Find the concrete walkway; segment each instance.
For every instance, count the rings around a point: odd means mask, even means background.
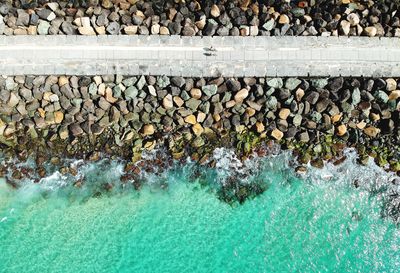
[[[144,74],[195,77],[206,76],[259,76],[375,76],[400,77],[400,38],[336,37],[201,37],[149,36],[14,36],[10,37],[0,36],[0,74],[5,75],[38,74],[45,75],[52,74],[85,75],[119,74],[128,75]],[[216,48],[215,52],[207,50],[212,46]]]

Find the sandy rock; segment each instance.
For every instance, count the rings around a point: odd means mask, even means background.
[[[284,135],[283,132],[282,133],[279,129],[275,129],[271,132],[271,136],[277,140],[278,140],[278,141],[282,139]]]
[[[211,15],[215,18],[219,17],[220,15],[220,10],[218,6],[214,4],[215,5],[212,5],[210,12]]]
[[[255,127],[256,125],[256,129],[258,133],[263,133],[265,131],[265,127],[263,123],[261,122],[256,122]]]
[[[155,132],[155,130],[154,125],[150,124],[147,124],[143,126],[142,130],[142,134],[145,136],[149,136],[154,134]]]
[[[128,26],[124,27],[124,33],[128,35],[133,35],[137,34],[138,28],[138,26]]]
[[[365,34],[370,37],[372,37],[376,36],[377,32],[377,29],[375,27],[371,26],[370,27],[366,27],[364,30]]]
[[[378,128],[371,126],[366,128],[363,131],[365,134],[372,138],[376,138],[378,134],[379,134],[381,130]]]
[[[173,108],[173,99],[171,94],[166,95],[163,99],[163,106],[166,110],[167,109]]]
[[[192,114],[192,115],[187,116],[184,120],[185,120],[185,122],[193,125],[197,123],[197,121],[196,116]]]
[[[200,136],[202,133],[203,135],[204,129],[201,125],[202,124],[197,123],[193,125],[192,128],[193,131],[196,136]]]
[[[78,30],[81,35],[88,35],[88,36],[92,35],[96,35],[96,33],[92,27],[79,27]]]
[[[395,90],[391,92],[389,96],[389,100],[398,100],[396,99],[400,98],[400,90]]]
[[[340,125],[337,127],[337,134],[338,136],[342,136],[346,134],[347,133],[347,129],[346,125],[342,125],[344,124]]]
[[[347,17],[347,19],[350,23],[351,26],[355,26],[359,24],[360,20],[359,16],[355,13],[350,13]]]
[[[349,35],[350,31],[350,29],[351,25],[349,21],[343,20],[340,22],[340,26],[342,31],[344,35]]]
[[[64,115],[63,112],[59,111],[55,111],[57,112],[54,112],[54,121],[56,124],[60,124],[63,120],[64,119]]]
[[[58,84],[60,87],[65,85],[69,83],[69,81],[67,77],[65,76],[60,76],[58,79]]]
[[[279,117],[284,120],[288,119],[287,118],[290,114],[290,109],[284,108],[282,108],[279,113]]]
[[[289,24],[290,22],[290,21],[289,17],[285,14],[281,14],[279,17],[278,23],[279,22],[281,24]]]
[[[391,91],[396,90],[397,86],[397,84],[396,80],[392,79],[394,78],[388,78],[390,79],[386,79],[386,87],[387,91]]]
[[[242,89],[235,94],[234,99],[236,103],[242,103],[244,100],[249,94],[249,93],[248,89],[244,88]]]

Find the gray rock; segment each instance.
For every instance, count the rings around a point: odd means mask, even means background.
[[[229,91],[237,92],[238,91],[241,89],[241,85],[239,81],[235,79],[231,78],[226,81],[226,84]]]
[[[171,80],[172,84],[173,84],[178,87],[180,88],[184,87],[182,86],[185,85],[185,79],[182,77],[173,77]]]
[[[313,79],[312,78],[311,83],[315,88],[321,88],[321,89],[328,85],[328,80],[326,79]]]
[[[107,27],[106,29],[107,33],[112,34],[110,35],[115,35],[119,34],[120,30],[120,25],[116,22],[111,22]]]
[[[99,107],[104,110],[107,111],[111,106],[111,105],[104,97],[100,97],[100,99],[98,103]]]
[[[199,107],[199,111],[200,110],[205,113],[208,114],[210,111],[210,102],[208,101],[203,102]]]
[[[102,13],[103,14],[100,14],[97,18],[96,22],[97,26],[104,26],[108,24],[108,22],[109,22],[107,17],[106,14]]]
[[[218,90],[218,89],[217,85],[206,85],[202,87],[202,92],[206,95],[210,97],[216,94]]]
[[[383,103],[387,103],[389,99],[389,97],[384,91],[378,90],[379,91],[375,92],[374,96],[378,101]]]
[[[267,85],[271,87],[276,89],[278,88],[282,88],[283,86],[283,82],[282,78],[273,78],[267,81]]]
[[[37,30],[39,35],[47,35],[50,27],[50,23],[46,21],[42,20],[39,20],[39,24]]]
[[[26,110],[30,112],[30,111],[34,111],[38,109],[40,106],[40,104],[38,100],[34,99],[34,100],[30,102],[27,104],[26,105]]]
[[[132,23],[135,25],[141,25],[143,21],[143,18],[137,15],[132,15]]]
[[[318,101],[316,105],[316,108],[317,112],[321,113],[326,110],[326,109],[330,102],[328,99],[323,99],[319,101]]]
[[[208,18],[207,23],[203,31],[203,35],[209,36],[213,36],[215,33],[218,27],[218,23],[213,19],[209,19]]]
[[[193,98],[191,98],[185,102],[185,105],[190,109],[194,111],[196,110],[201,103],[201,101]]]
[[[132,86],[131,86],[127,88],[124,92],[125,99],[129,100],[132,99],[136,98],[138,95],[138,91],[136,87]]]
[[[307,96],[306,94],[305,100],[311,104],[313,105],[318,101],[319,97],[319,93],[314,91],[310,92]]]
[[[38,15],[34,13],[33,12],[30,16],[30,19],[29,24],[32,25],[37,26],[39,22],[39,18],[40,19]]]
[[[217,30],[216,32],[218,35],[219,36],[229,36],[230,31],[228,27],[224,26],[220,26]]]
[[[298,139],[302,142],[309,142],[310,139],[309,136],[308,132],[307,131],[300,134],[299,135]]]
[[[161,76],[157,77],[157,86],[161,88],[163,88],[167,87],[170,83],[169,77],[168,77],[164,75],[165,76]]]
[[[79,136],[83,134],[84,132],[82,128],[81,128],[79,124],[75,123],[69,126],[69,130],[70,130],[73,136]]]
[[[272,96],[268,98],[266,102],[266,106],[267,108],[272,110],[276,110],[278,103],[277,99],[273,96]]]
[[[299,8],[295,7],[297,8],[293,8],[289,11],[296,17],[301,17],[305,15],[305,10],[303,8]]]
[[[89,86],[88,91],[91,96],[96,96],[97,94],[97,87],[96,83],[92,82]]]
[[[13,78],[11,77],[7,77],[7,79],[5,81],[5,86],[6,90],[10,91],[15,89],[18,85],[19,84],[15,83]]]
[[[9,11],[9,4],[5,3],[1,3],[0,6],[0,14],[6,16],[4,15],[8,15]]]
[[[196,34],[195,29],[193,27],[189,26],[185,26],[182,31],[182,35],[185,36],[195,36]]]
[[[301,83],[301,80],[300,80],[296,78],[288,78],[285,83],[285,88],[290,89],[288,90],[293,90],[297,88]]]
[[[138,80],[137,77],[130,77],[128,78],[123,80],[122,83],[125,87],[129,87],[135,84],[137,81]]]
[[[214,111],[213,109],[214,114],[218,114],[222,112],[224,108],[223,107],[222,103],[218,102],[213,105]],[[207,113],[206,111],[205,113]]]
[[[19,90],[19,94],[25,99],[25,101],[29,102],[30,101],[33,99],[32,92],[31,90],[23,87]]]
[[[275,25],[275,21],[273,18],[269,20],[262,26],[265,30],[270,31],[274,28],[276,24]]]
[[[17,11],[17,18],[16,25],[19,26],[28,26],[29,24],[29,19],[30,21],[29,15],[25,10],[19,9]]]
[[[51,21],[56,18],[56,15],[50,10],[46,9],[43,9],[36,11],[36,14],[42,19],[49,21]]]
[[[302,120],[302,116],[300,114],[296,114],[293,119],[293,125],[297,126],[298,128],[301,124]]]
[[[136,84],[137,89],[139,90],[143,90],[144,85],[145,87],[146,81],[146,80],[144,76],[141,76]]]
[[[73,35],[77,32],[76,31],[73,26],[70,22],[64,21],[61,25],[61,30],[67,35]]]
[[[359,88],[355,88],[352,93],[351,95],[352,99],[352,104],[355,105],[359,104],[361,101],[361,94]]]
[[[157,97],[157,94],[154,86],[150,85],[148,85],[147,88],[148,93],[152,96],[155,97]]]

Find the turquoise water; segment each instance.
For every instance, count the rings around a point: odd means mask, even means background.
[[[93,192],[93,185],[78,189],[63,185],[67,179],[57,174],[51,176],[38,185],[28,184],[18,190],[9,189],[2,180],[0,186],[0,272],[399,272],[400,262],[400,232],[391,219],[381,217],[385,194],[375,190],[378,184],[392,178],[374,167],[356,167],[351,160],[340,167],[329,166],[322,170],[311,170],[306,178],[297,178],[288,166],[288,156],[283,156],[250,162],[248,168],[257,169],[256,176],[268,184],[268,189],[261,195],[240,205],[228,205],[217,198],[216,189],[230,169],[240,168],[229,157],[222,156],[226,161],[221,160],[216,170],[204,169],[202,179],[208,180],[209,187],[191,177],[192,163],[148,178],[150,183],[139,192],[129,189],[120,190],[116,186],[113,192],[97,197],[89,197]],[[117,179],[123,170],[116,162],[109,168],[101,170],[94,164],[85,166],[82,171],[91,182]],[[169,186],[164,189],[153,186],[151,182],[161,180]],[[351,181],[359,178],[360,188],[354,188]],[[253,177],[247,177],[243,183],[251,183]]]

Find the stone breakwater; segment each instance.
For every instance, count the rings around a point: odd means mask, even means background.
[[[136,34],[175,35],[192,36],[196,35],[211,36],[215,35],[222,36],[255,36],[259,35],[276,36],[286,35],[359,36],[375,36],[400,37],[400,19],[399,14],[400,4],[399,0],[382,0],[378,1],[364,0],[357,1],[349,0],[311,0],[299,1],[279,0],[253,1],[249,0],[233,1],[192,1],[177,0],[173,1],[155,0],[150,1],[136,0],[76,0],[52,2],[47,0],[21,0],[17,1],[5,0],[0,5],[0,34],[9,35],[51,35],[62,34],[71,35]]]
[[[342,150],[346,147],[354,147],[358,150],[361,162],[368,160],[368,156],[374,157],[379,165],[394,171],[400,171],[400,80],[391,78],[336,78],[326,79],[302,78],[197,78],[107,75],[90,77],[62,76],[4,76],[0,78],[0,143],[2,151],[11,156],[16,155],[23,159],[32,154],[36,155],[78,157],[97,157],[99,152],[131,158],[135,161],[141,158],[141,152],[164,146],[173,158],[180,159],[188,155],[202,163],[216,147],[234,147],[240,156],[248,156],[255,150],[261,155],[274,141],[284,148],[294,149],[301,163],[311,162],[314,166],[323,166],[323,160],[342,160]]]

